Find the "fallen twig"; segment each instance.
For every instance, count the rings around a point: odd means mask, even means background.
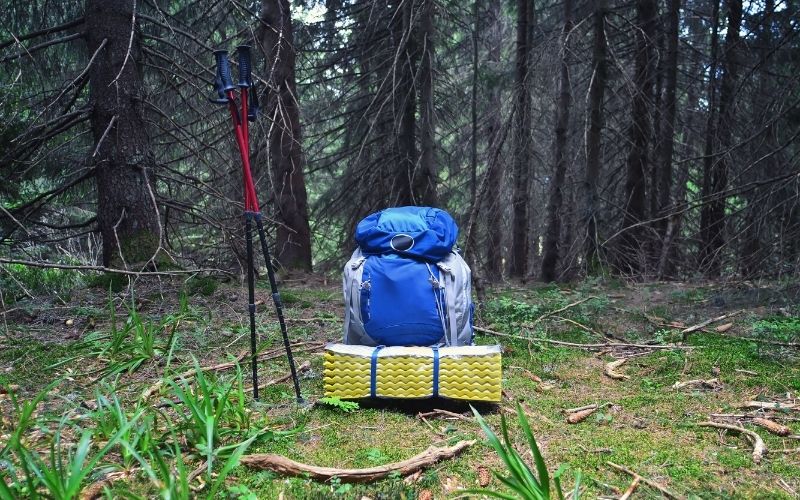
[[[599,406],[596,404],[590,404],[588,405],[582,406],[580,407],[570,408],[562,410],[563,413],[570,414],[579,412],[584,411],[590,409],[598,409]]]
[[[767,430],[771,433],[776,435],[785,437],[791,434],[792,432],[790,428],[786,426],[765,418],[758,417],[752,420],[753,424],[754,424]]]
[[[674,499],[680,499],[682,498],[658,483],[643,476],[623,466],[607,461],[606,464],[615,469],[625,473],[635,478],[639,478],[640,481],[658,490],[668,497]]]
[[[642,478],[638,475],[634,477],[632,482],[625,492],[619,497],[619,500],[628,500],[640,483]]]
[[[735,431],[751,438],[753,442],[753,450],[752,455],[754,463],[759,464],[766,450],[765,444],[760,436],[756,433],[752,431],[736,425],[719,423],[708,421],[696,424],[701,427],[712,427],[727,430]]]
[[[687,339],[689,334],[698,330],[700,330],[709,325],[713,323],[721,321],[725,319],[737,315],[743,311],[734,311],[736,312],[726,314],[713,318],[704,321],[686,328],[681,331],[682,336],[682,340],[685,342]]]
[[[243,456],[239,462],[243,465],[258,469],[269,470],[284,476],[302,476],[306,475],[318,481],[327,481],[336,476],[342,483],[371,482],[384,478],[393,473],[397,473],[401,476],[406,476],[440,461],[454,457],[476,442],[475,440],[463,440],[452,446],[443,448],[431,447],[421,453],[403,461],[364,469],[341,469],[315,466],[297,462],[280,455],[270,454],[256,454]]]
[[[758,373],[753,371],[741,369],[735,369],[734,371],[738,373],[739,373],[752,376],[758,376]]]

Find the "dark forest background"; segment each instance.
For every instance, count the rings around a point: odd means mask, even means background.
[[[251,128],[254,174],[279,265],[287,269],[333,271],[353,247],[352,232],[359,218],[389,205],[428,204],[448,209],[461,225],[460,248],[481,279],[491,281],[506,277],[552,281],[605,272],[642,279],[684,279],[696,277],[797,278],[800,271],[800,16],[792,0],[484,1],[419,0],[233,1],[92,0],[67,2],[9,0],[0,11],[0,256],[3,262],[20,261],[135,269],[214,268],[239,272],[244,261],[240,166],[227,111],[208,102],[214,73],[212,50],[251,43],[262,116]]]

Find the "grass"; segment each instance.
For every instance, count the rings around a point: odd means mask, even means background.
[[[479,465],[507,476],[508,470],[475,421],[420,420],[415,415],[424,405],[323,400],[309,409],[296,408],[290,384],[266,387],[258,404],[248,396],[246,368],[179,379],[175,375],[196,365],[224,361],[248,347],[247,319],[240,303],[222,307],[207,297],[245,296],[239,287],[211,289],[199,282],[184,293],[138,292],[155,306],[149,309],[132,300],[78,301],[63,316],[93,319],[81,340],[60,344],[37,337],[37,327],[11,319],[0,357],[0,451],[0,499],[33,496],[33,491],[64,499],[113,472],[128,475],[107,486],[110,496],[188,498],[193,497],[286,498],[417,498],[422,490],[431,490],[439,499],[476,486]],[[791,497],[779,480],[800,491],[800,465],[796,454],[769,454],[761,465],[753,465],[748,445],[742,438],[696,427],[712,413],[734,413],[741,402],[753,399],[775,400],[800,389],[799,351],[752,340],[797,341],[800,320],[755,308],[737,317],[730,333],[695,332],[687,340],[691,350],[667,350],[632,359],[620,369],[631,378],[616,382],[602,375],[603,364],[612,358],[580,350],[503,337],[505,408],[519,401],[551,476],[561,463],[583,473],[582,496],[619,495],[632,479],[609,468],[606,461],[617,462],[683,495],[695,494],[702,498]],[[603,332],[638,341],[674,342],[680,339],[678,330],[651,323],[654,315],[669,321],[700,320],[722,314],[704,301],[710,292],[701,286],[686,291],[658,283],[639,288],[606,279],[565,286],[490,290],[481,324],[505,333],[578,342],[604,341]],[[304,478],[285,478],[235,465],[242,453],[277,453],[302,462],[331,467],[369,467],[407,458],[432,445],[451,444],[463,438],[480,440],[458,458],[441,463],[410,484],[395,477],[371,485],[323,484]],[[291,336],[296,340],[333,340],[339,338],[339,291],[333,286],[282,290]],[[262,349],[282,346],[267,290],[259,289],[258,328]],[[298,362],[310,359],[312,368],[302,381],[303,393],[315,401],[322,395],[320,357],[301,352]],[[671,386],[678,381],[716,376],[724,384],[719,391],[676,391]],[[532,469],[529,439],[518,419],[508,428],[508,439]],[[610,403],[579,425],[567,425],[562,410],[592,403]],[[479,410],[489,429],[502,429],[502,408],[483,405]],[[285,374],[285,360],[278,358],[261,364],[262,381]],[[790,447],[791,443],[756,428],[770,449]],[[142,391],[163,378],[163,387],[154,400],[141,401]],[[478,344],[496,343],[495,336],[477,335]],[[645,307],[634,299],[643,292],[653,299]],[[636,495],[656,497],[655,491],[642,485]],[[507,492],[496,477],[488,488]],[[571,476],[564,476],[564,490],[575,483]],[[797,422],[787,421],[795,433],[800,432]],[[453,411],[469,411],[466,405],[455,405]],[[199,478],[189,480],[190,473],[199,469]]]

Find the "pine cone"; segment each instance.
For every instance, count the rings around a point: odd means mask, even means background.
[[[491,479],[491,474],[488,468],[482,465],[477,468],[478,482],[481,487],[485,487],[490,483]]]

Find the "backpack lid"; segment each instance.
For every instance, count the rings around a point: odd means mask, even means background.
[[[428,207],[407,206],[386,209],[369,215],[360,221],[356,228],[355,239],[364,254],[377,254],[392,253],[417,257],[432,261],[438,261],[446,257],[452,250],[458,236],[458,228],[452,217],[444,210]]]

